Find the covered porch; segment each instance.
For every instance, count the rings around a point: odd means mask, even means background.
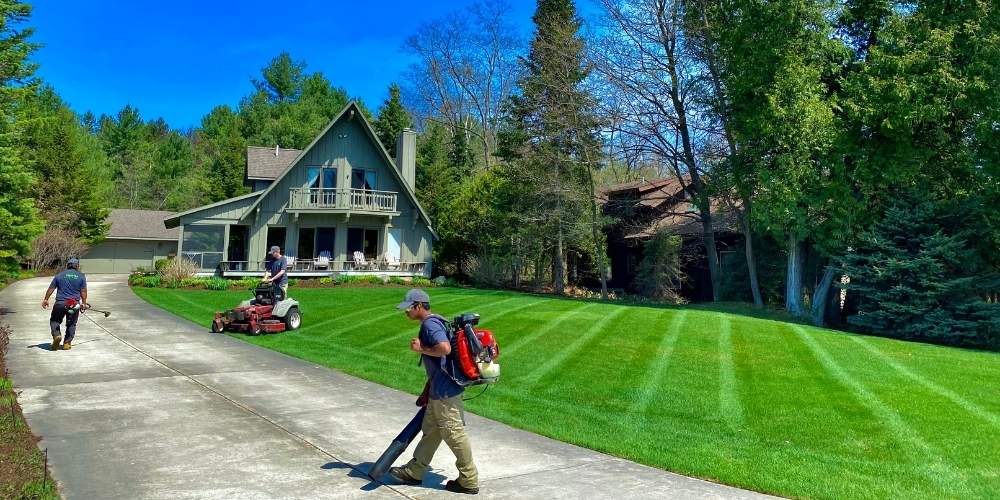
[[[267,268],[269,257],[266,250],[273,246],[279,246],[289,265],[289,275],[293,277],[330,277],[346,274],[365,274],[410,277],[430,275],[430,262],[425,258],[430,253],[406,231],[410,224],[394,225],[388,217],[338,215],[334,214],[285,214],[257,224],[211,224],[201,223],[184,225],[180,240],[181,256],[196,263],[199,268],[199,276],[217,275],[227,277],[261,276]]]

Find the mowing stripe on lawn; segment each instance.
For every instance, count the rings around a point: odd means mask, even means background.
[[[723,316],[719,334],[720,404],[720,410],[723,420],[733,429],[737,429],[743,425],[743,411],[738,392],[733,356],[732,327],[730,317]]]
[[[949,487],[959,483],[965,483],[962,476],[947,462],[912,428],[900,417],[899,413],[879,399],[876,395],[855,379],[840,366],[812,335],[799,325],[789,325],[801,340],[812,352],[825,370],[841,384],[853,392],[858,401],[880,417],[880,424],[892,432],[898,441],[907,443],[918,450],[924,457],[915,457],[914,469],[920,469],[928,479],[941,487],[943,491],[951,491]]]
[[[617,307],[614,311],[607,315],[597,322],[592,325],[586,332],[576,338],[571,344],[561,349],[544,363],[538,366],[530,372],[522,379],[525,386],[530,387],[535,384],[552,370],[564,362],[572,356],[586,344],[604,330],[605,326],[614,319],[626,312],[630,308],[624,307]]]
[[[871,345],[860,337],[851,335],[849,339],[858,344],[903,375],[920,384],[932,391],[948,399],[968,412],[990,423],[995,426],[1000,427],[1000,418],[994,414],[965,399],[960,395],[925,378],[895,361],[876,347]]]
[[[374,306],[342,315],[336,315],[314,324],[303,328],[303,330],[311,330],[327,324],[341,320],[348,317],[351,317],[398,304],[395,300],[378,304]],[[481,295],[476,294],[471,294],[460,293],[456,294],[447,294],[446,298],[435,304],[454,302],[469,297]],[[390,314],[384,317],[392,316]]]
[[[644,381],[638,393],[639,397],[632,405],[629,411],[632,414],[644,414],[661,384],[662,377],[670,361],[674,346],[680,334],[680,330],[686,319],[687,309],[676,313],[667,330],[662,338],[655,354],[653,362],[647,370],[643,377]],[[667,315],[671,311],[665,311],[662,315]]]
[[[205,306],[205,305],[187,298],[181,293],[176,293],[171,296],[185,303],[195,307],[202,310],[211,311],[214,315],[215,309],[209,306]]]
[[[535,301],[516,307],[504,310],[497,314],[490,317],[488,321],[494,321],[513,313],[548,301],[547,299],[539,299]],[[414,331],[414,326],[410,326],[377,342],[370,344],[369,348],[376,348],[388,342],[394,341]],[[493,308],[492,307],[504,301],[500,301],[483,307],[485,307],[487,311]]]
[[[394,310],[358,323],[354,323],[343,330],[332,330],[331,333],[338,334],[338,338],[342,340],[352,336],[351,334],[344,335],[348,332],[353,332],[362,331],[361,327],[396,316],[401,316],[402,312],[393,308]],[[478,298],[477,296],[464,296],[443,300],[439,303],[448,303]],[[510,300],[513,298],[505,299],[506,300]]]
[[[599,303],[584,303],[582,307],[578,306],[564,312],[547,322],[545,326],[528,335],[519,338],[514,341],[508,346],[501,346],[501,353],[510,354],[533,341],[537,338],[550,332],[573,315],[595,307]]]

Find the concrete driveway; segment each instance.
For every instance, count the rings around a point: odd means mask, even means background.
[[[432,497],[452,495],[442,489],[444,481],[457,475],[450,450],[442,446],[424,487],[386,486],[369,482],[363,473],[416,411],[413,396],[220,335],[210,335],[204,326],[188,322],[145,303],[130,291],[123,276],[89,276],[91,302],[113,310],[112,316],[84,315],[71,351],[49,352],[48,313],[38,306],[49,280],[39,278],[16,283],[0,292],[0,306],[8,311],[1,319],[14,329],[8,354],[8,365],[29,425],[42,439],[40,447],[47,448],[53,473],[66,499]],[[532,434],[471,414],[467,420],[481,479],[481,496],[501,498],[753,498],[761,495],[655,469]],[[409,459],[412,447],[399,460]]]

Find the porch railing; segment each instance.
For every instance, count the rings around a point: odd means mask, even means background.
[[[427,266],[427,262],[417,262],[403,261],[398,263],[390,264],[384,261],[368,261],[366,265],[359,265],[353,261],[341,261],[331,260],[318,263],[313,259],[296,259],[289,267],[289,272],[364,272],[375,274],[382,272],[402,272],[422,275]],[[218,264],[222,272],[256,272],[263,273],[266,268],[265,261],[223,261]]]
[[[295,210],[310,209],[327,209],[339,211],[348,211],[352,210],[389,213],[396,212],[397,202],[397,192],[392,192],[360,189],[292,188],[290,192],[289,209]]]

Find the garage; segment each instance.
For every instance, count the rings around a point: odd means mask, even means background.
[[[140,267],[152,268],[156,260],[170,258],[176,255],[179,233],[177,229],[165,229],[163,219],[173,216],[174,212],[119,209],[114,209],[107,220],[110,226],[105,240],[91,248],[81,259],[81,271],[90,274],[117,274],[128,273]]]

